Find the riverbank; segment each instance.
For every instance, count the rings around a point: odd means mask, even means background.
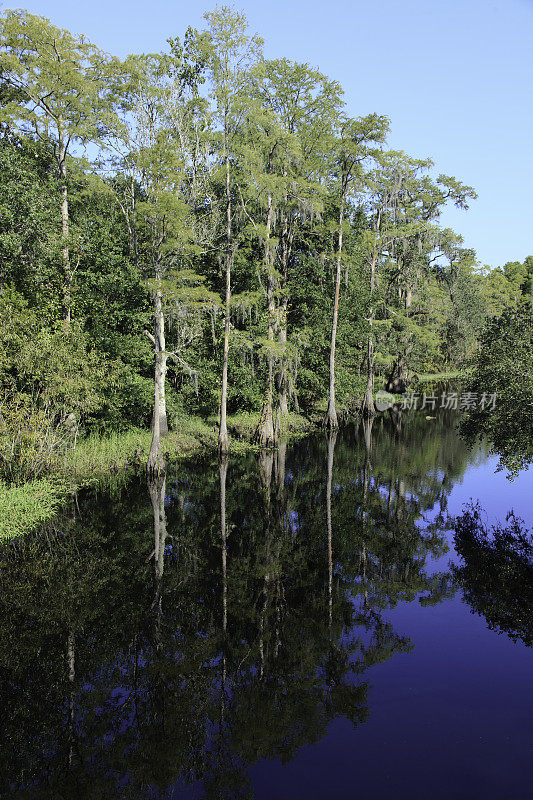
[[[19,537],[52,518],[66,501],[80,489],[87,486],[117,484],[127,481],[132,471],[144,469],[151,444],[152,434],[150,430],[134,429],[105,436],[92,435],[79,441],[74,449],[68,451],[47,477],[29,481],[22,485],[8,485],[0,481],[0,541]],[[205,419],[189,416],[175,420],[173,428],[162,441],[162,450],[168,460],[175,461],[211,449],[215,452],[218,442],[218,421],[215,416]],[[235,453],[257,448],[251,441],[261,415],[257,412],[232,415],[228,416],[228,428],[231,439],[231,452]],[[311,418],[290,412],[282,430],[282,435],[291,438],[310,432],[318,427],[321,418],[317,412]]]
[[[106,436],[92,435],[79,441],[74,449],[69,450],[46,477],[28,482],[21,486],[10,486],[0,481],[0,540],[23,535],[54,516],[64,502],[84,486],[117,484],[127,481],[131,471],[143,469],[148,456],[152,435],[150,430],[134,429],[119,433],[113,433]],[[175,419],[169,435],[162,440],[162,449],[168,461],[187,458],[206,450],[216,450],[218,441],[218,418],[213,415],[204,419],[192,416],[185,416]],[[228,417],[228,429],[231,440],[231,452],[236,453],[257,449],[252,440],[260,418],[260,412],[242,412]],[[318,429],[324,417],[326,406],[324,402],[317,405],[309,415],[290,413],[286,419],[282,431],[284,437],[292,438],[304,435]],[[421,384],[427,385],[458,377],[458,372],[419,376]]]
[[[144,466],[148,456],[152,435],[150,430],[135,429],[119,434],[112,434],[106,437],[92,436],[78,443],[77,447],[67,453],[63,465],[58,468],[57,476],[74,484],[83,485],[107,474],[116,474],[131,467]],[[205,449],[211,448],[216,449],[218,442],[218,421],[215,416],[205,419],[190,416],[177,419],[167,437],[161,439],[163,454],[170,459],[189,457]],[[231,453],[253,448],[252,439],[259,422],[260,414],[256,412],[230,415],[227,422],[231,440]],[[320,422],[319,416],[307,417],[291,412],[284,425],[282,434],[289,437],[312,431]]]

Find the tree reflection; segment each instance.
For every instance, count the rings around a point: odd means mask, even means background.
[[[527,530],[522,520],[509,513],[504,526],[496,525],[490,529],[484,521],[484,513],[478,504],[469,506],[455,522],[455,547],[464,564],[454,569],[455,577],[463,590],[464,598],[474,612],[485,618],[489,629],[506,634],[514,641],[521,641],[529,647],[533,646],[533,534]]]
[[[403,423],[401,436],[392,422],[377,420],[326,439],[311,437],[292,447],[231,460],[199,459],[148,485],[151,507],[146,501],[146,488],[137,480],[115,497],[92,488],[79,497],[80,514],[68,513],[34,536],[3,549],[0,570],[3,591],[0,600],[0,796],[46,798],[165,797],[173,786],[199,782],[206,797],[252,797],[248,766],[265,757],[289,761],[304,746],[320,740],[332,719],[343,715],[356,725],[369,716],[366,676],[371,666],[411,647],[410,641],[395,632],[383,614],[400,600],[437,602],[450,593],[449,575],[427,576],[426,560],[445,551],[442,535],[422,524],[424,511],[443,504],[455,477],[467,466],[467,451],[444,422],[427,433]]]

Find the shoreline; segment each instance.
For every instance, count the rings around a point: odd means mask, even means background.
[[[10,541],[31,532],[39,525],[50,520],[78,490],[95,485],[105,486],[127,481],[132,471],[143,469],[146,463],[152,438],[151,430],[136,429],[105,435],[93,434],[77,443],[75,448],[66,452],[62,460],[47,474],[19,485],[11,485],[0,481],[0,541]],[[218,439],[218,418],[214,415],[205,419],[194,416],[184,416],[175,419],[171,431],[162,441],[162,450],[165,457],[172,462],[191,457],[206,450],[216,450]],[[252,440],[260,418],[260,411],[228,415],[228,430],[231,438],[230,455],[259,450]],[[284,440],[292,439],[319,431],[326,411],[326,403],[320,403],[306,416],[291,411],[282,426],[281,435]],[[439,373],[420,376],[419,383],[426,385],[460,377],[459,373]]]

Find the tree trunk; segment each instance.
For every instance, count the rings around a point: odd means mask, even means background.
[[[282,346],[282,357],[281,366],[279,374],[278,416],[285,419],[288,415],[288,375],[286,351],[287,337],[287,321],[288,299],[287,293],[288,289],[288,269],[289,255],[291,247],[287,218],[287,214],[283,213],[281,240],[282,276],[283,283],[282,288],[283,295],[279,325],[279,340]]]
[[[369,318],[370,328],[367,345],[367,386],[361,409],[363,416],[370,418],[376,414],[373,396],[374,388],[374,344],[372,330],[374,318],[373,297],[375,286],[375,278],[376,260],[377,256],[375,248],[373,254],[371,261],[370,292],[370,300],[371,304]],[[380,222],[380,214],[375,225],[378,231]]]
[[[267,383],[261,418],[254,438],[262,447],[271,447],[275,445],[277,437],[277,429],[274,425],[273,412],[273,400],[274,378],[273,357],[270,349],[267,354]],[[270,240],[273,212],[272,198],[270,194],[268,198],[267,228],[265,246],[265,262],[267,273],[267,299],[268,311],[267,336],[269,344],[274,341],[275,308],[273,268],[271,263]]]
[[[344,202],[344,191],[342,192],[341,202],[339,216],[339,222],[338,245],[336,278],[334,304],[329,365],[329,397],[327,413],[324,422],[324,426],[328,429],[332,430],[338,428],[338,423],[335,400],[335,355],[337,327],[341,277],[341,260],[342,254],[343,232]]]
[[[161,290],[156,290],[154,303],[155,307],[154,321],[155,325],[154,366],[154,399],[152,441],[147,464],[147,468],[149,476],[156,476],[164,473],[165,467],[161,451],[161,423],[163,419],[166,428],[166,413],[164,413],[164,383],[166,364],[162,366],[161,345],[164,353],[164,328],[160,327],[163,319],[161,304]],[[160,404],[163,399],[163,412]]]
[[[219,453],[227,453],[229,449],[229,438],[227,428],[227,398],[228,364],[230,321],[231,283],[232,239],[231,206],[230,177],[230,164],[227,149],[227,127],[225,123],[225,140],[226,152],[225,156],[226,174],[226,249],[225,264],[226,280],[225,303],[225,320],[223,354],[222,383],[218,445]]]
[[[406,386],[403,369],[404,365],[404,358],[403,354],[400,354],[395,363],[385,387],[387,391],[397,394],[403,394],[406,390]]]
[[[155,342],[154,346],[155,354],[155,380],[159,388],[159,433],[162,438],[168,435],[168,423],[166,409],[166,392],[165,388],[166,384],[167,362],[168,358],[166,350],[165,329],[165,323],[162,305],[162,293],[157,290],[154,300],[154,322],[155,334],[154,338]],[[152,429],[153,431],[155,420],[155,416],[152,417]]]
[[[367,363],[368,367],[367,376],[367,383],[365,395],[363,402],[362,410],[363,416],[370,417],[375,416],[375,408],[373,396],[374,388],[374,346],[372,338],[370,333],[368,340],[367,347]]]
[[[135,265],[138,266],[138,246],[136,222],[136,208],[135,185],[133,174],[130,181],[131,201],[131,214],[132,244],[132,254]]]
[[[284,352],[282,358],[282,363],[279,378],[278,414],[283,418],[287,417],[289,412],[288,405],[288,385],[287,362]],[[287,313],[287,301],[284,299],[281,314],[281,325],[279,335],[279,340],[282,345],[286,347],[287,339],[286,317]]]
[[[69,208],[67,178],[67,169],[66,160],[67,150],[64,139],[64,134],[60,131],[59,142],[59,166],[61,178],[61,209],[62,231],[62,251],[63,273],[63,316],[66,327],[70,327],[71,315],[71,281],[72,277],[70,267],[69,240]]]

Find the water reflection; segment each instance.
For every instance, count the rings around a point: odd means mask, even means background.
[[[78,505],[33,536],[3,549],[1,562],[0,637],[0,796],[24,798],[132,798],[180,796],[180,787],[197,783],[204,797],[254,797],[248,769],[261,758],[291,759],[301,748],[322,738],[331,720],[342,715],[357,726],[369,716],[367,676],[373,665],[413,646],[385,620],[384,612],[400,600],[436,603],[454,592],[449,573],[428,574],[427,563],[447,550],[439,522],[427,523],[424,514],[436,506],[444,511],[450,488],[468,464],[468,453],[445,416],[430,424],[415,415],[401,423],[385,418],[326,437],[310,437],[295,446],[230,460],[200,459],[147,486],[138,477],[116,497],[92,489],[79,498]]]
[[[489,628],[508,635],[514,641],[521,641],[529,647],[533,646],[533,534],[527,530],[522,520],[509,512],[505,525],[496,525],[490,528],[485,521],[486,516],[478,504],[469,506],[455,522],[455,547],[463,563],[454,569],[456,579],[463,591],[464,598],[474,612],[484,617]]]

